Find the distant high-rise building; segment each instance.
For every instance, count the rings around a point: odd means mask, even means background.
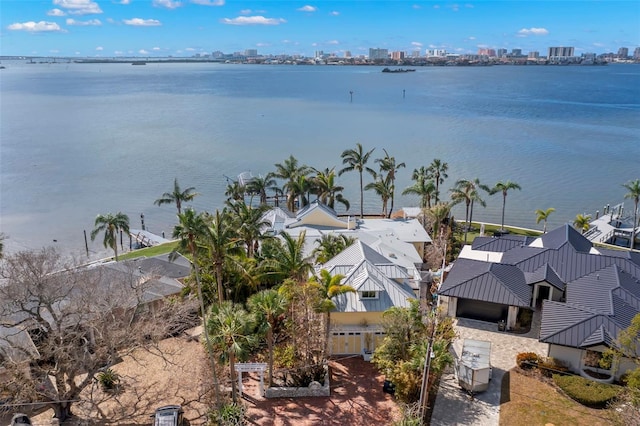
[[[530,51],[528,54],[528,59],[539,59],[539,52],[537,51]]]
[[[496,57],[496,51],[493,49],[486,48],[482,48],[478,50],[478,55],[481,56]]]
[[[388,53],[388,49],[374,48],[370,48],[369,51],[369,58],[370,60],[381,59],[388,59],[389,55]]]
[[[249,57],[254,57],[258,56],[257,49],[246,49],[244,53],[244,56]]]
[[[315,51],[314,58],[323,58],[324,56],[324,52],[321,50],[317,50],[319,51]]]
[[[512,49],[511,54],[511,56],[515,57],[519,57],[522,56],[522,49]]]
[[[619,59],[627,59],[628,57],[628,48],[624,47],[620,47],[618,51],[618,55],[617,55]]]
[[[405,57],[405,52],[401,51],[393,51],[391,54],[391,58],[394,60],[403,60]]]
[[[502,49],[497,49],[497,56],[501,58],[506,56],[507,54],[507,49],[501,48]]]
[[[348,50],[344,52],[344,57],[347,58],[351,58],[352,56],[351,51]]]
[[[446,55],[446,50],[444,49],[427,49],[425,53],[427,57],[445,57]]]
[[[420,56],[420,50],[414,50],[412,53],[412,57],[415,58],[419,58]]]
[[[573,57],[574,55],[574,47],[549,47],[548,52],[548,58],[555,57]]]
[[[636,47],[634,51],[633,58],[636,59],[640,59],[640,47]]]
[[[218,59],[224,57],[224,53],[221,51],[215,51],[213,52],[212,53],[212,57]]]

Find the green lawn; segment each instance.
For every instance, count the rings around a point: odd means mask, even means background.
[[[163,254],[166,254],[177,249],[179,242],[177,241],[173,241],[167,243],[156,246],[136,250],[123,254],[119,256],[119,260],[126,260],[133,259],[141,257],[151,257]]]
[[[521,228],[515,227],[505,226],[505,229],[509,231],[510,234],[515,235],[520,235],[536,237],[542,235],[541,231],[532,230]],[[467,240],[470,244],[474,239],[480,235],[480,224],[476,222],[472,222],[472,229],[468,233]],[[493,236],[494,232],[500,229],[499,225],[485,225],[485,236]],[[464,232],[460,231],[461,240],[464,238]],[[464,227],[464,223],[459,223],[460,226],[460,230]]]

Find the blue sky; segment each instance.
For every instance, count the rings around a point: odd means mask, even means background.
[[[342,56],[346,50],[355,55],[368,54],[368,48],[375,47],[409,52],[437,48],[453,53],[476,53],[479,48],[520,48],[525,53],[535,50],[546,56],[548,46],[575,46],[575,54],[617,52],[619,47],[628,47],[631,53],[640,43],[640,0],[610,1],[478,1],[460,2],[438,1],[328,1],[320,0],[296,1],[282,0],[260,1],[209,0],[0,0],[0,55],[85,56],[190,56],[219,50],[228,53],[256,48],[259,54],[300,54],[311,57],[317,49]]]

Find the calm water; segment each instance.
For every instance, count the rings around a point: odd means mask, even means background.
[[[411,170],[441,157],[451,168],[443,190],[450,188],[457,179],[477,177],[489,186],[506,179],[518,182],[523,190],[508,193],[506,222],[535,228],[535,209],[555,207],[549,226],[570,222],[577,213],[593,213],[605,204],[621,202],[625,191],[620,184],[640,177],[640,66],[423,68],[409,74],[384,74],[374,67],[253,66],[198,64],[150,64],[136,67],[126,64],[2,64],[8,67],[0,72],[1,107],[0,130],[0,224],[10,250],[56,244],[70,251],[84,252],[83,230],[91,231],[96,214],[121,211],[130,215],[132,226],[139,227],[140,212],[151,231],[171,233],[176,211],[171,206],[155,207],[152,202],[171,187],[175,176],[183,186],[195,186],[202,195],[192,202],[196,210],[213,210],[223,205],[226,179],[245,171],[264,175],[292,153],[302,162],[318,168],[341,166],[340,152],[359,142],[382,157],[382,147],[408,167],[398,173],[397,193],[410,184]],[[473,219],[500,222],[501,196],[486,197],[487,207],[476,209]],[[354,212],[359,211],[357,174],[344,174],[340,179]],[[380,212],[381,204],[373,193],[365,193],[365,211]],[[399,197],[395,206],[417,205],[417,198]],[[102,250],[97,242],[90,245],[93,252]],[[460,219],[464,214],[462,207],[454,212]]]

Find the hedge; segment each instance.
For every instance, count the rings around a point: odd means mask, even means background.
[[[554,382],[570,397],[581,404],[593,408],[606,408],[609,403],[620,395],[623,390],[620,386],[596,382],[579,376],[573,376],[554,374],[553,377]]]

